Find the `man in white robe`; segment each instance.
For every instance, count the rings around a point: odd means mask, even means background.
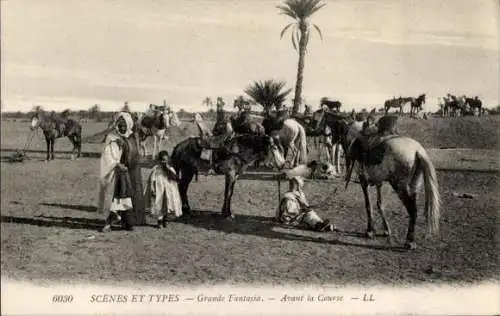
[[[336,227],[327,220],[322,220],[314,210],[312,210],[302,189],[304,183],[303,178],[299,176],[291,177],[289,191],[285,193],[281,199],[279,206],[276,213],[275,220],[281,223],[292,226],[303,227],[307,229],[323,232],[333,231]]]
[[[106,136],[100,161],[99,202],[98,212],[102,214],[107,214],[106,222],[102,232],[109,232],[112,225],[118,222],[122,222],[123,226],[128,230],[133,230],[133,216],[132,212],[133,206],[132,200],[135,194],[131,182],[126,160],[130,150],[126,143],[128,138],[132,135],[133,121],[130,113],[120,112],[117,117],[113,130]]]
[[[174,168],[169,164],[169,156],[167,151],[160,151],[157,158],[157,164],[153,167],[148,179],[145,194],[146,210],[157,219],[157,228],[166,227],[168,217],[175,218],[182,216],[182,203],[178,189],[177,178],[177,174]]]

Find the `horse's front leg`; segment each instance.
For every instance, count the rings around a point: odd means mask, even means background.
[[[187,193],[190,182],[191,182],[194,175],[194,171],[192,170],[182,170],[181,173],[181,178],[178,183],[179,193],[181,198],[183,215],[188,216],[192,215],[192,211],[189,204],[188,197]]]
[[[75,143],[76,141],[77,149],[77,158],[80,158],[81,156],[82,144],[82,140],[81,135],[77,135],[76,138]]]
[[[75,136],[68,136],[68,138],[71,142],[73,144],[73,148],[71,154],[71,160],[75,160],[77,151],[77,144],[75,140]]]
[[[50,144],[51,160],[54,160],[55,159],[54,155],[54,151],[55,139],[52,139]]]
[[[380,184],[376,186],[377,192],[377,208],[381,216],[383,221],[384,231],[384,236],[387,236],[388,238],[389,243],[392,243],[391,238],[391,231],[389,227],[388,222],[385,216],[385,211],[382,199],[382,184]]]
[[[46,137],[46,161],[49,161],[50,159],[50,145],[51,141],[49,137],[47,135]]]
[[[226,217],[227,218],[234,218],[231,211],[231,201],[234,190],[234,188],[236,181],[236,175],[234,171],[229,171],[231,172],[226,173],[225,179],[225,183],[224,202],[222,210],[222,216]]]
[[[368,182],[365,176],[360,176],[360,180],[364,196],[365,202],[365,206],[367,214],[367,224],[366,237],[372,239],[374,238],[373,217],[373,212],[369,194],[368,187]]]

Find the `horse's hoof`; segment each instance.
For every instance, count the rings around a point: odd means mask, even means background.
[[[182,217],[192,217],[193,215],[192,210],[189,208],[183,208],[182,211]]]
[[[235,216],[233,214],[229,214],[223,213],[220,215],[222,216],[224,220],[231,221],[235,219]]]
[[[367,231],[365,235],[366,238],[370,239],[374,239],[374,235],[375,236],[373,231]]]
[[[408,242],[407,240],[406,244],[406,248],[410,250],[415,250],[417,247],[416,242],[412,241],[414,242]]]

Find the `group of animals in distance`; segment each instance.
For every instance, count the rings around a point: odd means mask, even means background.
[[[275,167],[282,169],[286,166],[285,162],[288,152],[292,155],[288,168],[306,165],[313,169],[324,164],[308,161],[307,137],[325,137],[330,139],[331,148],[335,147],[334,164],[338,175],[339,147],[343,149],[347,170],[346,178],[347,184],[355,168],[363,191],[368,219],[366,237],[374,238],[372,206],[368,192],[369,185],[377,188],[377,208],[383,220],[384,235],[391,238],[391,231],[386,220],[381,191],[383,182],[389,182],[407,210],[410,217],[407,235],[407,247],[415,249],[415,227],[417,215],[416,196],[423,183],[425,190],[425,214],[430,235],[439,231],[440,201],[437,179],[434,167],[425,150],[416,140],[397,134],[395,128],[398,116],[387,114],[391,108],[399,109],[399,114],[404,113],[403,109],[406,104],[411,104],[410,115],[422,111],[427,95],[423,94],[415,98],[403,97],[388,99],[384,104],[385,115],[375,122],[374,112],[357,114],[353,111],[349,114],[340,112],[341,102],[322,98],[319,110],[313,111],[307,105],[305,114],[291,116],[287,109],[266,112],[262,115],[256,115],[245,109],[228,117],[222,107],[217,107],[217,121],[210,135],[203,137],[191,137],[180,142],[172,150],[172,163],[180,175],[179,186],[184,213],[191,214],[186,189],[201,167],[214,167],[216,173],[225,175],[225,195],[222,216],[232,218],[231,201],[236,179],[248,167],[271,157]],[[41,127],[47,143],[47,160],[54,160],[54,143],[57,138],[68,137],[73,144],[73,156],[81,157],[82,141],[82,127],[79,122],[73,119],[48,113],[39,110],[31,119],[31,131]],[[134,131],[145,153],[145,140],[149,137],[155,137],[154,155],[159,149],[171,126],[179,126],[181,122],[169,107],[151,105],[147,113],[132,113],[135,121]],[[463,115],[471,111],[485,115],[480,98],[458,97],[448,94],[441,105],[441,116],[452,116]],[[213,153],[209,162],[200,156],[205,149]],[[109,129],[95,135],[103,137]],[[199,127],[202,119],[195,120]],[[112,121],[107,128],[113,126]]]

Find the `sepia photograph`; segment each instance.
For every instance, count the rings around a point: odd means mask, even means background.
[[[500,314],[499,224],[500,120],[500,1],[493,0],[0,0],[1,24],[1,140],[1,315],[361,315],[384,314],[446,315],[451,314]]]

